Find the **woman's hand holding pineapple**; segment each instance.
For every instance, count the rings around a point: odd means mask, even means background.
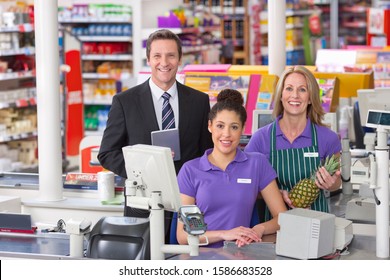
[[[290,198],[289,197],[289,192],[286,190],[280,190],[284,201],[290,209],[291,208],[295,208],[295,207],[292,202]]]
[[[341,182],[340,169],[340,159],[339,154],[326,157],[324,164],[318,167],[317,171],[313,173],[311,177],[300,180],[291,190],[288,196],[292,203],[296,207],[305,208],[310,207],[311,204],[316,200],[320,193],[320,189],[327,190],[331,191],[336,189],[340,186]]]
[[[339,188],[340,184],[341,176],[341,172],[338,170],[332,175],[327,171],[325,167],[320,167],[316,174],[316,181],[315,179],[316,184],[320,189],[332,191]]]
[[[316,186],[320,189],[331,191],[338,189],[340,184],[341,176],[341,172],[337,171],[332,175],[327,171],[325,167],[320,167],[316,174],[316,178],[315,180]],[[282,196],[284,201],[288,206],[290,208],[296,208],[293,203],[289,196],[289,192],[285,190],[281,190]],[[310,206],[309,206],[305,208],[310,208]]]

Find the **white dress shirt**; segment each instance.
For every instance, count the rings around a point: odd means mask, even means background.
[[[164,91],[156,85],[153,83],[152,79],[149,79],[149,85],[151,89],[152,96],[157,120],[160,130],[162,129],[162,108],[164,100],[162,96],[165,91]],[[179,116],[178,95],[177,88],[176,81],[167,92],[171,95],[169,101],[174,113],[175,124],[175,128],[178,128],[179,124]]]

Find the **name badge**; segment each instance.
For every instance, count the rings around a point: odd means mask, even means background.
[[[318,157],[318,152],[306,152],[308,153],[304,153],[304,157]]]
[[[237,183],[248,184],[252,183],[251,182],[251,179],[239,178],[237,179]]]

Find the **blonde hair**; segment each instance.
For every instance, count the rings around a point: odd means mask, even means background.
[[[323,118],[325,113],[322,107],[320,98],[319,93],[319,87],[315,77],[308,69],[303,66],[293,66],[285,69],[285,70],[281,75],[276,85],[275,89],[274,98],[273,103],[274,101],[273,117],[275,118],[283,114],[284,110],[281,100],[285,81],[288,76],[293,73],[299,73],[305,77],[309,94],[309,99],[311,103],[307,108],[307,115],[310,119],[312,123],[323,126],[327,126],[323,122]]]

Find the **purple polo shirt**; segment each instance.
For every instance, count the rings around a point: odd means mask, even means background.
[[[202,157],[194,159],[185,163],[178,174],[178,182],[181,193],[195,198],[195,203],[204,214],[205,221],[208,226],[208,230],[226,230],[241,226],[249,227],[255,202],[259,192],[267,186],[272,180],[276,178],[276,173],[265,156],[259,153],[245,153],[238,148],[235,158],[227,167],[224,171],[210,163],[207,156],[213,151],[209,148]],[[210,247],[219,247],[223,246],[223,242],[218,242],[210,245]]]
[[[322,160],[331,155],[341,152],[341,143],[338,135],[327,127],[323,126],[315,125],[317,133],[317,137],[319,153]],[[291,144],[287,138],[286,138],[280,128],[279,124],[280,116],[276,119],[276,149],[278,150],[294,148],[302,148],[312,146],[311,127],[311,122],[309,118],[302,134],[295,139]],[[249,142],[245,148],[245,152],[259,152],[267,156],[268,160],[270,157],[270,152],[271,148],[270,143],[271,132],[273,123],[261,128],[253,134]]]

